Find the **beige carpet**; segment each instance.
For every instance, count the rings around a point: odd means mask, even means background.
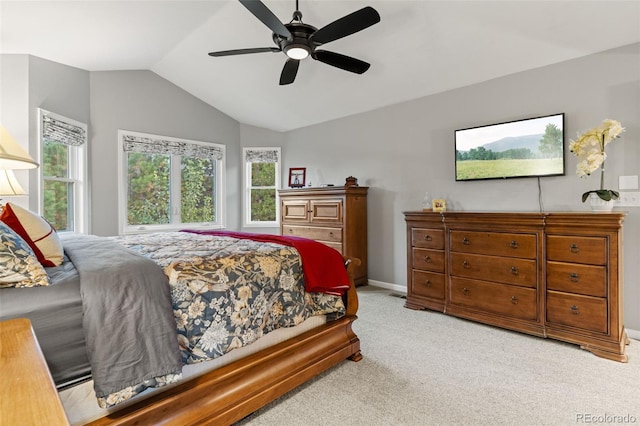
[[[588,424],[640,424],[640,341],[632,340],[628,350],[630,360],[627,364],[601,359],[573,345],[508,331],[428,311],[416,311],[404,308],[404,299],[392,295],[386,290],[364,287],[359,289],[360,310],[353,329],[359,336],[364,359],[358,363],[346,361],[242,420],[237,425],[471,425],[565,425]]]

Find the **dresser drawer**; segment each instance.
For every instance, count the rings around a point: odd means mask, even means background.
[[[417,247],[427,248],[434,249],[444,249],[444,231],[440,229],[433,229],[413,228],[411,236],[412,238],[412,246]]]
[[[489,256],[463,253],[450,253],[450,274],[457,276],[478,279],[488,281],[492,281],[535,288],[537,284],[537,268],[535,259],[525,259],[502,257]]]
[[[506,285],[473,280],[461,278],[451,277],[451,285],[450,302],[453,304],[471,307],[477,309],[510,316],[522,319],[533,320],[537,319],[536,310],[536,289]]]
[[[413,270],[412,275],[412,286],[411,290],[414,295],[444,300],[445,296],[445,283],[444,274]]]
[[[607,306],[606,299],[585,296],[553,291],[547,291],[547,322],[560,324],[597,332],[604,333],[608,333]]]
[[[286,225],[282,227],[282,235],[301,237],[329,242],[342,242],[342,228],[316,227],[306,226]]]
[[[450,233],[450,250],[458,252],[473,253],[500,256],[516,257],[532,259],[536,258],[537,240],[536,235],[532,234],[502,233],[452,230]]]
[[[548,235],[546,240],[547,244],[547,260],[582,263],[584,264],[605,265],[607,261],[607,241],[605,237],[560,236],[556,235]]]
[[[444,251],[423,249],[421,248],[412,248],[413,257],[412,262],[413,268],[422,270],[438,272],[444,273]]]
[[[598,297],[606,297],[606,267],[571,263],[553,262],[549,261],[547,264],[547,289],[561,291],[569,293],[576,293]]]

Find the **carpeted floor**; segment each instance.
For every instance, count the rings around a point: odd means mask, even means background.
[[[599,358],[573,345],[508,331],[428,311],[416,311],[404,308],[404,299],[391,295],[389,291],[372,287],[358,288],[360,303],[359,318],[352,327],[360,339],[364,359],[358,363],[345,361],[242,420],[236,425],[367,425],[555,425],[640,423],[640,341],[632,340],[628,347],[629,363],[624,364]]]

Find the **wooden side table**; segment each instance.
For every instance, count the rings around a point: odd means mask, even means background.
[[[2,380],[0,387],[0,425],[69,425],[68,421],[49,370],[29,320],[24,318],[19,318],[0,322],[0,376]]]

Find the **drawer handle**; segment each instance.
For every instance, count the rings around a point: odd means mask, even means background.
[[[424,261],[427,263],[431,263],[432,262],[432,258],[431,260],[430,255],[429,257],[428,255],[424,257]]]
[[[462,240],[462,244],[465,245],[470,245],[470,240],[466,237],[465,236]]]
[[[427,241],[432,241],[432,237],[429,235],[425,235],[424,240]]]
[[[511,268],[511,273],[514,275],[518,275],[519,273],[519,271],[517,267],[513,266]]]
[[[576,274],[575,272],[570,274],[570,281],[574,282],[578,282],[579,281],[579,277],[577,273]]]
[[[291,234],[293,234],[293,229],[289,229],[288,232]]]
[[[571,253],[579,253],[579,248],[577,244],[571,244],[570,249]]]
[[[510,246],[512,249],[516,249],[518,248],[518,244],[517,241],[513,240],[510,242]]]
[[[470,266],[469,262],[465,260],[464,262],[463,260],[463,267],[467,269],[471,268],[470,267]]]
[[[329,236],[333,236],[333,232],[329,232]]]
[[[577,315],[579,315],[579,309],[576,305],[572,305],[570,309],[572,314]]]
[[[463,294],[466,296],[470,294],[470,290],[467,288],[463,288]]]
[[[432,282],[428,279],[426,279],[424,284],[425,284],[426,287],[430,287],[432,286]]]
[[[518,298],[516,296],[512,296],[511,299],[511,303],[515,305],[519,304],[518,303]]]

